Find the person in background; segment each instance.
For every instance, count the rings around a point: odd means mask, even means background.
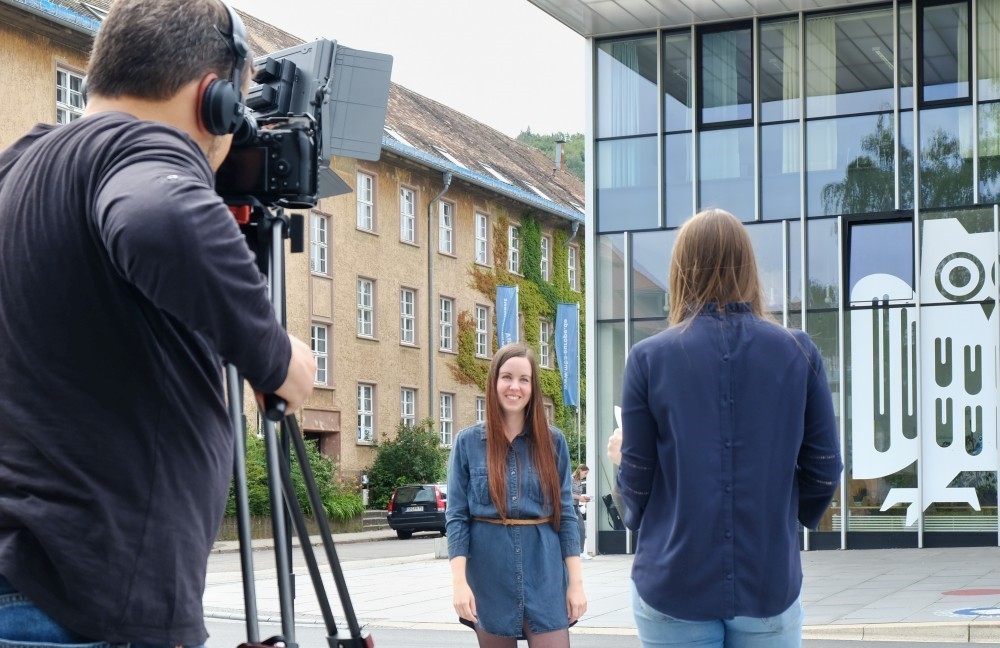
[[[142,645],[146,648],[201,645],[207,639],[202,604],[209,553],[221,522],[233,472],[234,433],[226,405],[221,362],[232,363],[257,391],[282,396],[292,414],[312,391],[316,368],[311,348],[279,327],[256,262],[232,215],[214,189],[214,174],[228,153],[250,75],[252,57],[238,15],[219,0],[116,0],[98,31],[88,67],[89,100],[82,117],[63,126],[39,125],[0,154],[0,646]]]
[[[698,214],[679,229],[670,268],[670,328],[638,343],[629,352],[623,381],[622,425],[610,438],[607,456],[620,467],[617,478],[626,526],[639,532],[632,573],[633,609],[642,646],[695,646],[737,648],[784,648],[801,646],[803,610],[799,599],[802,580],[798,523],[816,529],[835,492],[842,470],[837,423],[820,352],[806,333],[781,327],[764,317],[761,286],[751,242],[745,227],[728,212],[713,209]]]
[[[474,626],[481,648],[516,648],[518,636],[524,636],[531,648],[564,648],[569,646],[568,626],[585,614],[587,603],[582,581],[577,516],[573,503],[569,455],[565,436],[546,422],[535,353],[521,344],[508,344],[497,351],[491,363],[486,392],[486,421],[460,431],[455,439],[449,461],[446,524],[453,585],[453,603],[458,616]]]
[[[592,499],[583,493],[584,483],[589,473],[589,467],[584,464],[579,464],[572,474],[572,489],[574,502],[577,506],[579,514],[579,531],[581,552],[580,557],[583,560],[590,560],[591,556],[587,554],[585,549],[586,533],[586,527],[585,523],[586,515],[586,504]]]

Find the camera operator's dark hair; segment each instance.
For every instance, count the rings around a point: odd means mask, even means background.
[[[233,34],[228,12],[219,0],[117,0],[98,30],[88,68],[88,92],[111,98],[126,96],[149,100],[164,100],[173,96],[182,86],[211,72],[225,80],[231,77],[235,58],[223,34]],[[247,57],[248,63],[253,61],[252,54]]]

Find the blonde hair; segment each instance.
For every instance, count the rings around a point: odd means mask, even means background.
[[[674,247],[669,276],[670,298],[670,326],[680,324],[699,312],[711,302],[720,310],[730,303],[747,303],[755,316],[763,317],[763,294],[751,240],[743,224],[731,214],[718,208],[699,212],[680,228]]]

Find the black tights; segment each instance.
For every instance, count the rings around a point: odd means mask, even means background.
[[[526,620],[523,625],[523,633],[528,643],[529,648],[569,648],[570,644],[568,629],[557,630],[543,633],[533,633]],[[477,624],[475,628],[480,648],[517,648],[517,638],[499,636],[488,633]]]

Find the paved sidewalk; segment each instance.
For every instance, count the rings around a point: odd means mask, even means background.
[[[804,637],[814,639],[865,639],[914,643],[924,641],[982,643],[1000,643],[1000,547],[975,548],[815,551],[802,553],[805,576],[802,597],[806,612]],[[351,561],[341,563],[359,621],[371,627],[419,628],[426,630],[461,630],[451,606],[450,570],[447,561],[424,555]],[[584,634],[635,635],[629,592],[630,556],[610,555],[583,562],[584,581],[589,601],[588,613],[571,632]],[[238,573],[211,573],[205,596],[206,617],[243,619],[243,592]],[[280,619],[274,569],[258,571],[256,582],[259,616],[270,621]],[[300,624],[320,623],[319,605],[303,569],[295,608]],[[394,538],[393,531],[335,535],[337,544]],[[324,582],[331,595],[336,618],[344,618],[327,567]],[[237,543],[218,543],[216,551],[237,551]]]

